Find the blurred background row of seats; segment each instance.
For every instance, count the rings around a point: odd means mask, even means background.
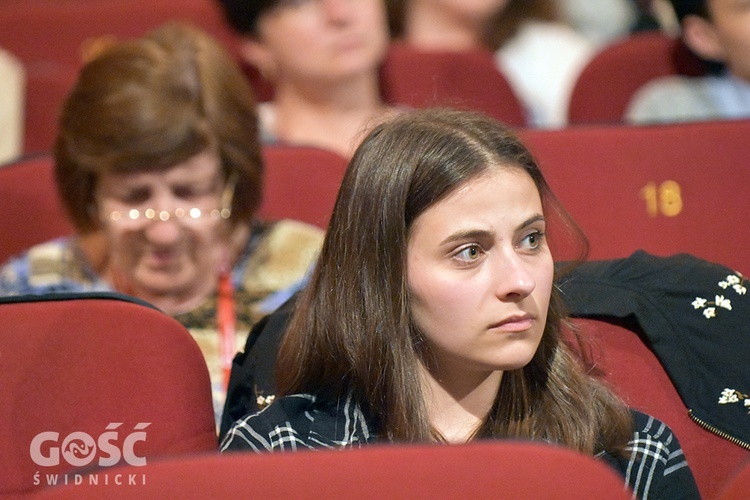
[[[624,258],[639,248],[661,256],[685,252],[747,272],[747,248],[750,244],[750,228],[738,220],[738,214],[750,213],[750,199],[737,191],[750,174],[746,166],[750,120],[736,120],[633,127],[625,125],[575,127],[557,130],[521,129],[520,135],[537,157],[555,194],[591,240],[590,259]],[[335,153],[317,148],[276,144],[263,146],[266,172],[263,202],[258,215],[270,219],[293,218],[325,229],[348,161]],[[4,215],[0,223],[0,260],[4,260],[34,244],[72,233],[72,227],[62,210],[54,185],[52,159],[48,154],[33,155],[0,169],[0,209]],[[575,258],[574,250],[563,245],[556,249],[558,259]]]
[[[237,36],[225,25],[214,0],[118,0],[114,2],[99,0],[67,0],[59,2],[7,0],[0,15],[0,45],[22,61],[26,71],[25,128],[23,151],[28,152],[49,151],[54,140],[58,110],[84,60],[110,38],[125,39],[141,35],[170,19],[183,19],[207,31],[224,44],[239,60]],[[386,101],[406,106],[450,105],[482,111],[511,125],[523,126],[527,119],[520,101],[505,77],[498,68],[491,51],[477,50],[457,53],[448,51],[426,51],[395,43],[390,50],[381,72],[382,91]],[[604,46],[583,70],[572,94],[569,112],[570,124],[621,122],[628,103],[634,92],[650,79],[672,74],[695,76],[706,73],[704,65],[679,40],[661,32],[638,33]],[[254,68],[244,65],[260,102],[270,99],[274,90]]]

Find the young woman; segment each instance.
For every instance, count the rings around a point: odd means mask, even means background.
[[[227,21],[241,36],[240,51],[245,60],[254,66],[274,87],[274,99],[258,106],[263,141],[311,145],[328,149],[349,157],[363,135],[381,118],[395,112],[383,102],[380,94],[378,70],[385,56],[389,37],[383,0],[269,0],[250,2],[242,0],[220,0]]]
[[[310,283],[302,293],[279,351],[276,400],[261,412],[239,420],[222,441],[222,451],[248,449],[255,451],[357,446],[375,442],[459,442],[492,438],[525,438],[552,442],[603,458],[621,471],[627,484],[640,496],[699,495],[676,438],[662,423],[646,415],[628,410],[616,397],[585,372],[560,336],[560,299],[553,285],[553,261],[546,238],[548,220],[557,205],[532,155],[504,126],[480,115],[448,110],[425,110],[404,115],[375,128],[356,151],[342,185],[323,249]]]

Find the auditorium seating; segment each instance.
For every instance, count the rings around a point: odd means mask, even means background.
[[[626,257],[639,248],[662,256],[685,252],[729,266],[740,272],[750,272],[747,249],[750,245],[750,226],[742,222],[743,214],[750,213],[750,200],[739,188],[747,184],[750,171],[747,167],[748,141],[750,134],[750,120],[703,122],[641,127],[625,126],[581,126],[558,130],[524,130],[519,134],[536,156],[551,188],[591,240],[591,259]],[[559,258],[573,257],[561,250]]]
[[[621,121],[632,97],[638,89],[652,79],[670,75],[698,76],[706,73],[707,69],[702,61],[692,54],[680,40],[655,31],[634,34],[605,47],[589,61],[580,74],[574,86],[569,105],[568,120],[570,125],[589,123],[616,123]]]
[[[62,482],[65,476],[117,463],[136,464],[160,456],[215,451],[218,447],[208,370],[201,352],[190,334],[180,323],[148,305],[115,294],[53,295],[0,298],[0,371],[3,375],[0,395],[0,497],[21,494],[45,485],[54,478]]]

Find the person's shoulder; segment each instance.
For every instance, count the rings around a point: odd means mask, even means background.
[[[319,412],[316,396],[308,394],[294,394],[275,399],[269,406],[258,412],[247,416],[235,422],[222,441],[220,448],[222,452],[230,451],[249,450],[259,452],[293,450],[312,447],[308,441],[308,429],[315,420]]]
[[[247,256],[246,271],[243,280],[245,287],[249,289],[270,291],[283,290],[299,282],[304,277],[320,251],[325,233],[319,228],[302,222],[291,220],[282,220],[265,225],[263,230],[252,243],[253,249]]]
[[[565,23],[532,19],[527,21],[522,24],[515,38],[519,40],[524,40],[548,47],[558,47],[562,44],[566,50],[573,50],[591,55],[595,51],[595,47],[593,43]]]
[[[66,257],[71,251],[69,238],[60,238],[43,243],[35,245],[6,261],[0,269],[0,293],[7,295],[11,294],[16,295],[21,294],[42,293],[53,287],[62,285],[67,281],[66,274],[67,263],[70,259]]]
[[[695,481],[677,437],[667,424],[652,416],[632,409],[634,427],[632,436],[627,446],[630,458],[621,464],[627,483],[639,498],[701,498]]]
[[[689,120],[707,117],[714,113],[713,106],[710,95],[718,80],[714,76],[696,77],[690,77],[682,75],[669,75],[652,80],[641,87],[632,97],[625,114],[628,121],[634,123],[663,122]]]
[[[324,231],[319,227],[300,221],[289,219],[283,219],[274,223],[267,232],[267,238],[276,244],[289,244],[319,247],[322,243],[324,235]]]
[[[237,421],[222,440],[221,451],[250,450],[258,452],[269,451],[292,451],[302,449],[339,448],[358,447],[376,440],[376,434],[373,430],[372,426],[351,394],[339,398],[333,401],[318,398],[310,394],[295,394],[277,398],[265,409]]]

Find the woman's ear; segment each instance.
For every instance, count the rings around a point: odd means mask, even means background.
[[[682,38],[686,45],[697,55],[704,59],[717,62],[724,62],[725,56],[725,52],[715,25],[708,20],[696,15],[688,15],[683,18],[682,23]]]
[[[244,61],[256,67],[265,80],[270,82],[274,81],[277,73],[277,69],[275,61],[271,54],[261,42],[253,38],[247,37],[243,37],[240,41],[239,52]]]

